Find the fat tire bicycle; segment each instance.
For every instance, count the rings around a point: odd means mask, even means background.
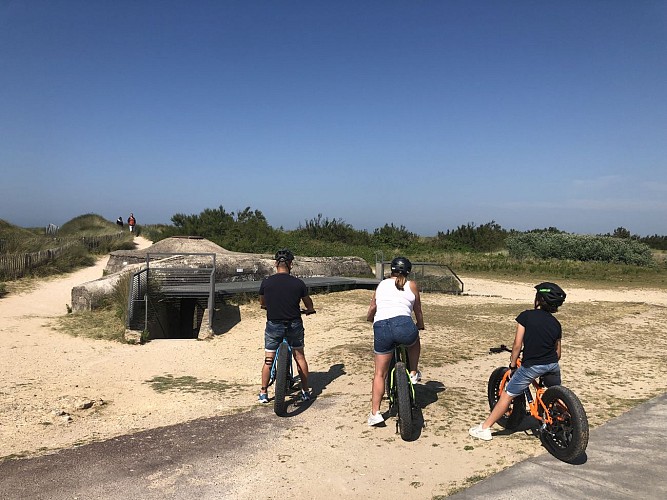
[[[582,403],[573,391],[561,385],[546,386],[544,377],[539,377],[526,388],[523,394],[515,397],[507,412],[496,423],[510,431],[517,428],[525,416],[529,415],[538,421],[537,432],[543,445],[551,455],[565,462],[572,462],[585,453],[589,437],[589,426],[587,416]],[[496,405],[511,376],[511,369],[506,366],[496,368],[491,374],[488,383],[488,400],[491,410]],[[506,345],[490,348],[491,353],[512,352]],[[522,361],[517,358],[517,369]]]
[[[409,366],[407,350],[407,346],[401,344],[395,346],[390,368],[385,381],[385,391],[389,400],[390,414],[397,415],[397,432],[400,432],[401,438],[407,441],[412,437],[414,429],[415,421],[413,413],[415,406],[415,394],[414,387],[410,378]]]
[[[269,386],[275,383],[274,393],[274,411],[277,416],[285,416],[287,412],[287,395],[291,392],[296,389],[300,381],[298,376],[294,377],[292,360],[293,358],[293,350],[287,341],[287,338],[284,336],[276,351],[272,364],[270,372]],[[301,313],[307,315],[313,314],[317,311],[310,311],[302,310]]]

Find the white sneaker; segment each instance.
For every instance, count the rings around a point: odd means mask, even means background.
[[[422,372],[418,371],[414,374],[410,374],[410,378],[413,385],[420,381],[421,381],[421,373]]]
[[[368,418],[368,425],[370,426],[374,426],[384,422],[384,418],[380,412],[374,413],[376,414],[371,413]]]
[[[490,428],[483,429],[481,423],[477,426],[469,429],[470,436],[487,441],[492,440],[492,436]]]

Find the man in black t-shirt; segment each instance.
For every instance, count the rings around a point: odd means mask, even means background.
[[[300,303],[303,302],[307,313],[314,312],[313,303],[306,286],[302,280],[290,274],[294,257],[291,251],[284,249],[278,251],[275,256],[276,274],[265,278],[261,283],[259,293],[261,307],[267,311],[267,318],[265,332],[265,357],[262,372],[262,383],[258,399],[258,403],[268,403],[267,387],[269,383],[271,366],[277,349],[285,336],[292,349],[300,377],[301,393],[301,398],[304,402],[310,399],[310,394],[308,388],[308,366],[304,351],[304,329],[301,317]]]

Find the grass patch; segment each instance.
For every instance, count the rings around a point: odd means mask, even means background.
[[[373,374],[373,355],[372,338],[371,341],[358,341],[340,345],[334,347],[329,349],[325,352],[318,355],[319,359],[323,360],[326,365],[328,363],[333,364],[344,362],[344,366],[348,364],[355,367],[355,373]],[[368,327],[366,327],[366,333],[368,333]]]
[[[176,377],[170,374],[154,377],[146,381],[157,393],[178,392],[190,393],[207,392],[214,392],[219,393],[231,391],[236,391],[241,392],[243,387],[247,387],[249,384],[240,384],[232,382],[222,381],[201,381],[195,377],[191,376],[184,376]]]
[[[118,342],[124,342],[125,327],[123,322],[119,319],[115,311],[108,307],[92,311],[79,312],[74,314],[69,314],[56,318],[54,326],[54,330],[76,337],[81,337]]]
[[[432,500],[443,500],[457,493],[459,493],[467,489],[474,484],[480,481],[485,479],[496,472],[493,471],[488,471],[488,474],[478,474],[465,478],[462,483],[456,484],[449,488],[446,495],[438,495],[432,496]]]

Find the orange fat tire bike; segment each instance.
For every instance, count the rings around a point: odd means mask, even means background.
[[[544,447],[555,457],[565,462],[572,462],[585,453],[589,437],[589,428],[587,416],[580,400],[571,390],[561,385],[546,387],[541,376],[536,380],[520,395],[514,398],[507,412],[496,423],[509,430],[515,430],[527,415],[532,416],[537,422],[538,426],[536,430]],[[497,367],[491,374],[488,383],[488,400],[491,410],[495,406],[510,379],[511,371],[507,366]],[[512,352],[506,345],[489,349],[491,353]],[[518,358],[517,369],[522,362]]]

